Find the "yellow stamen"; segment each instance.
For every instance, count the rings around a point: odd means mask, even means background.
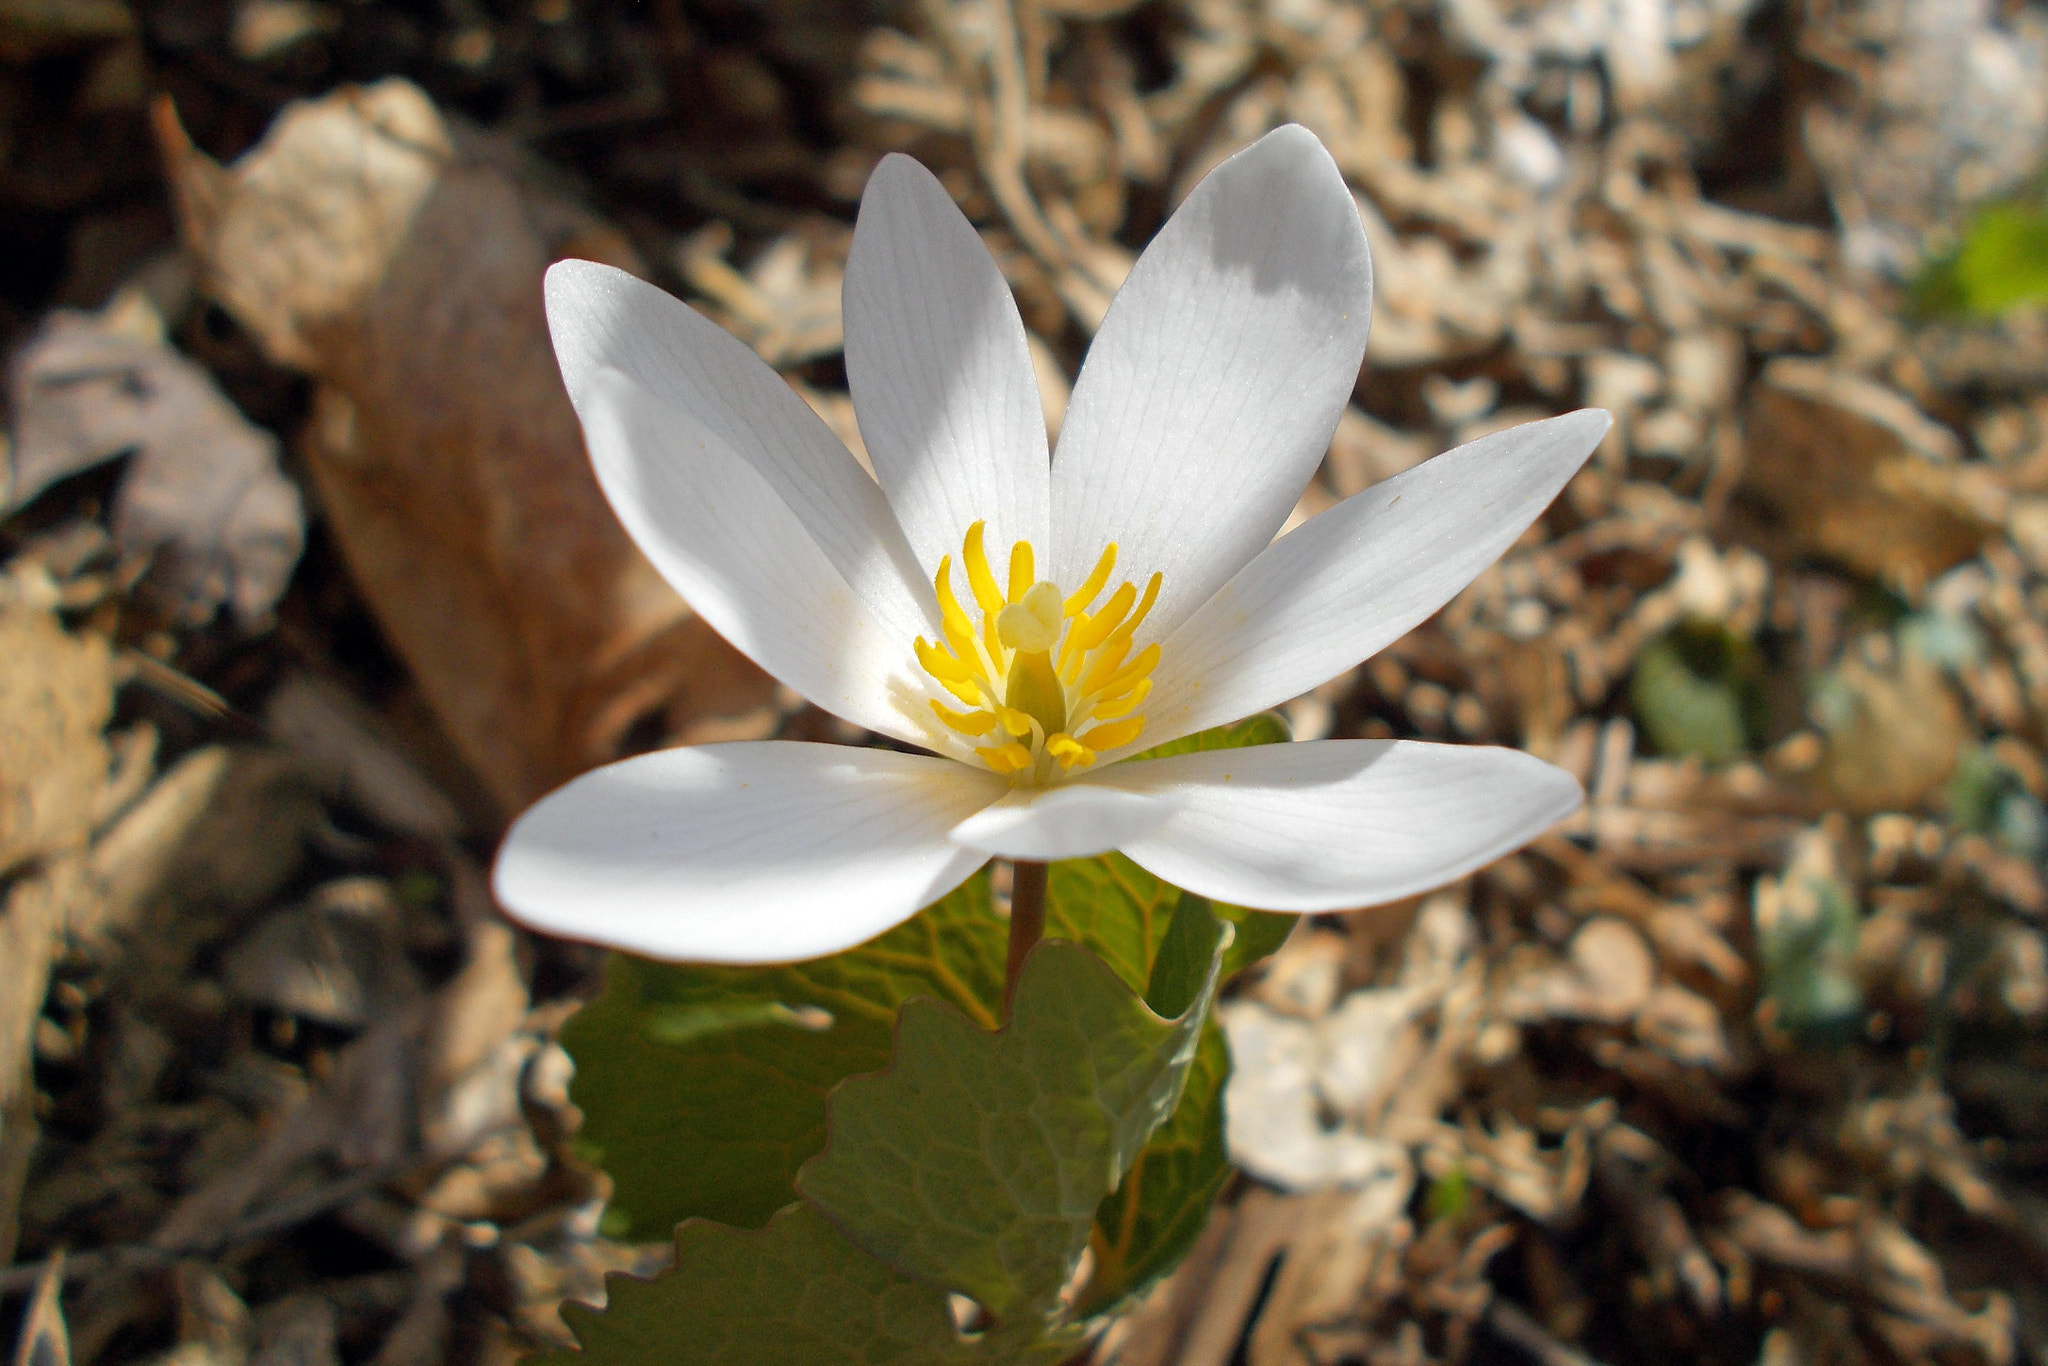
[[[1013,546],[1010,561],[1008,583],[1008,600],[1012,603],[1020,602],[1027,591],[1035,585],[1034,558],[1032,549],[1028,541],[1018,540]]]
[[[930,704],[934,711],[947,726],[962,734],[977,737],[989,733],[997,724],[998,716],[987,710],[961,712],[947,707],[934,699]]]
[[[1077,652],[1085,652],[1096,648],[1117,628],[1136,597],[1136,589],[1128,581],[1119,587],[1100,611],[1089,615],[1074,624],[1069,633],[1070,646]]]
[[[1162,577],[1155,573],[1142,600],[1135,611],[1117,625],[1100,647],[1120,659],[1156,600]]]
[[[915,651],[922,667],[936,678],[964,683],[973,682],[975,673],[966,665],[949,653],[920,637],[914,643]]]
[[[1046,751],[1065,768],[1090,765],[1095,761],[1095,753],[1063,732],[1050,737],[1046,743]]]
[[[1093,709],[1093,715],[1097,720],[1106,721],[1121,717],[1129,713],[1145,700],[1152,688],[1152,679],[1148,676],[1138,679],[1136,684],[1127,694],[1104,701],[1099,701]]]
[[[1069,617],[1077,616],[1091,604],[1100,593],[1114,567],[1119,549],[1115,543],[1110,543],[1105,549],[1087,578],[1076,592],[1065,600],[1065,615]]]
[[[1029,768],[1033,762],[1030,752],[1015,740],[1002,745],[982,748],[976,751],[992,770],[1005,775],[1019,773]]]
[[[1143,731],[1143,717],[1133,717],[1128,719],[1094,727],[1078,737],[1079,743],[1097,752],[1118,747],[1136,738]]]
[[[977,521],[967,531],[963,547],[963,556],[973,597],[984,615],[998,610],[1004,601],[992,572],[984,550],[984,522]]]
[[[1094,693],[1100,690],[1104,681],[1115,673],[1122,664],[1129,649],[1129,638],[1117,632],[1096,653],[1092,663],[1084,670],[1079,667],[1082,661],[1077,660],[1075,672],[1078,677],[1074,685],[1084,692]]]
[[[1125,747],[1143,732],[1145,718],[1138,710],[1150,696],[1162,647],[1154,641],[1133,653],[1135,638],[1159,598],[1164,576],[1153,573],[1142,590],[1127,580],[1102,599],[1118,560],[1118,546],[1106,546],[1079,591],[1064,597],[1056,584],[1035,579],[1037,557],[1029,542],[1016,541],[1010,551],[1007,583],[999,585],[986,556],[985,523],[977,521],[965,531],[959,560],[971,595],[964,604],[952,579],[953,557],[942,557],[932,584],[939,612],[940,640],[914,639],[915,656],[933,688],[927,704],[946,731],[975,743],[973,757],[1016,784],[1057,782],[1061,773],[1096,763],[1101,751]]]
[[[957,599],[952,586],[950,557],[944,557],[934,580],[934,589],[940,609],[942,631],[948,644],[956,656],[967,657],[974,653],[972,625]]]
[[[963,683],[945,679],[937,679],[941,686],[950,694],[971,708],[981,708],[984,702],[985,694],[979,685],[971,681]]]
[[[1098,680],[1093,673],[1085,685],[1087,692],[1111,694],[1120,692],[1138,679],[1147,676],[1156,665],[1160,654],[1160,645],[1155,642],[1149,645],[1126,665]]]
[[[1149,581],[1139,604],[1124,626],[1125,631],[1134,633],[1146,618],[1157,599],[1163,580],[1163,575],[1156,571]]]
[[[984,548],[984,523],[977,521],[968,529],[963,546],[963,563],[966,569],[971,593],[983,616],[982,644],[992,659],[997,657],[999,646],[993,626],[992,614],[1002,605],[1003,600],[989,565]]]
[[[1021,738],[1028,736],[1032,733],[1033,718],[1027,713],[1012,706],[998,704],[995,709],[995,715],[1003,727],[1010,735]]]

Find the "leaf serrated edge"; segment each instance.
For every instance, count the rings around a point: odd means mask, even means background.
[[[1218,932],[1204,982],[1190,1006],[1179,1015],[1167,1018],[1151,1008],[1141,991],[1134,990],[1118,971],[1089,946],[1074,939],[1046,938],[1030,950],[1020,974],[1020,987],[1049,948],[1070,948],[1081,952],[1155,1024],[1170,1030],[1195,1020],[1197,1027],[1188,1035],[1186,1061],[1181,1067],[1180,1088],[1184,1086],[1201,1038],[1200,1018],[1209,1011],[1221,982],[1223,962],[1236,935],[1235,923],[1210,911]],[[877,1261],[898,1276],[951,1294],[960,1292],[915,1272],[904,1270],[870,1249],[838,1218],[803,1193],[803,1173],[831,1153],[837,1137],[833,1117],[833,1101],[848,1083],[882,1080],[896,1073],[905,1014],[911,1002],[906,1001],[893,1024],[889,1065],[874,1072],[850,1074],[834,1084],[827,1096],[826,1140],[819,1150],[799,1168],[795,1183],[802,1201],[854,1247]],[[993,1029],[980,1025],[951,1002],[925,997],[930,1009],[951,1011],[978,1033],[994,1041],[1007,1033],[1012,1026],[1008,1021]],[[1064,1329],[1079,1330],[1080,1324],[1049,1319],[1040,1340],[1055,1338]],[[1170,1118],[1182,1094],[1177,1087],[1171,1102],[1163,1106],[1147,1136]],[[1123,1172],[1127,1176],[1145,1152],[1142,1141]],[[1091,1220],[1090,1237],[1096,1232]]]

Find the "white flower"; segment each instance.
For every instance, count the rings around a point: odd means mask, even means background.
[[[1514,541],[1577,469],[1608,427],[1605,413],[1585,411],[1482,438],[1369,489],[1273,541],[1321,459],[1360,371],[1370,311],[1370,260],[1357,209],[1333,161],[1310,132],[1286,126],[1223,163],[1198,186],[1142,255],[1094,338],[1051,459],[1025,334],[1013,299],[988,252],[933,175],[903,155],[884,158],[866,188],[844,285],[845,361],[874,481],[779,377],[736,340],[675,299],[613,268],[567,261],[549,271],[546,300],[557,352],[604,490],[641,549],[707,621],[766,670],[829,713],[929,753],[790,742],[711,744],[637,756],[578,778],[531,808],[508,833],[494,880],[506,909],[535,928],[667,958],[762,963],[825,954],[865,941],[939,898],[992,856],[1044,861],[1118,850],[1169,882],[1222,901],[1307,913],[1395,899],[1450,880],[1527,841],[1577,806],[1579,787],[1565,772],[1511,749],[1339,739],[1119,762],[1158,744],[1277,705],[1356,664],[1426,619]]]

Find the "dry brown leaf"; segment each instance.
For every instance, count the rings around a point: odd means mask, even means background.
[[[792,233],[775,240],[742,272],[724,260],[734,236],[725,223],[714,223],[685,239],[676,251],[676,267],[692,287],[714,304],[708,313],[720,325],[749,344],[769,364],[781,367],[840,352],[843,342],[840,299],[847,240],[842,228],[827,257],[802,235]]]
[[[225,603],[245,625],[261,620],[282,594],[304,545],[304,514],[298,491],[279,469],[277,443],[268,432],[249,423],[219,389],[208,371],[168,346],[153,308],[139,292],[125,290],[97,315],[59,309],[13,362],[9,383],[13,438],[12,461],[0,511],[24,505],[52,482],[122,454],[134,453],[114,499],[112,525],[116,547],[125,554],[156,557],[156,573],[186,619],[202,623]]]
[[[1778,509],[1797,548],[1826,555],[1863,572],[1915,589],[1976,553],[2003,516],[2003,495],[1984,469],[1957,464],[1960,446],[1953,433],[1918,411],[1907,399],[1873,382],[1807,359],[1780,358],[1767,367],[1751,408],[1746,480]]]
[[[1966,717],[1939,666],[1910,650],[1891,650],[1847,658],[1818,693],[1815,709],[1827,731],[1827,746],[1821,775],[1834,799],[1853,813],[1915,809],[1947,780],[1971,731]]]
[[[401,746],[386,733],[377,718],[340,687],[307,673],[288,677],[273,694],[265,710],[265,726],[274,739],[291,751],[309,778],[326,794],[341,800],[389,828],[431,841],[453,838],[462,832],[462,817],[450,800],[421,775]]]
[[[244,1220],[325,1162],[348,1174],[387,1178],[408,1160],[448,1161],[519,1118],[519,1077],[539,1042],[518,1032],[528,1002],[513,956],[514,938],[507,926],[486,920],[470,934],[470,956],[461,971],[436,993],[390,1015],[339,1052],[332,1070],[315,1090],[285,1108],[255,1152],[181,1198],[149,1241],[168,1253],[216,1248]]]
[[[1656,974],[1656,961],[1638,929],[1613,916],[1599,916],[1587,921],[1574,934],[1567,948],[1567,961],[1558,964],[1530,954],[1526,967],[1509,973],[1497,996],[1499,1008],[1512,1019],[1531,1022],[1552,1018],[1622,1023],[1637,1013],[1650,998]]]
[[[405,952],[403,908],[381,878],[350,877],[323,885],[305,905],[271,914],[225,954],[221,965],[227,987],[239,997],[287,1014],[343,1028],[362,1028],[401,1008],[424,989]]]
[[[101,792],[107,782],[111,755],[101,735],[113,708],[113,655],[105,639],[94,634],[67,634],[50,613],[24,608],[0,610],[0,655],[8,664],[0,673],[0,874],[48,852],[83,843],[97,819]]]
[[[1318,1349],[1323,1339],[1355,1337],[1357,1321],[1384,1295],[1391,1272],[1414,1230],[1405,1213],[1415,1188],[1414,1168],[1404,1161],[1360,1189],[1325,1191],[1306,1201],[1250,1338],[1250,1359],[1254,1366],[1318,1366],[1333,1356]]]
[[[101,733],[113,709],[112,651],[98,635],[70,635],[46,612],[17,606],[0,612],[0,722],[0,875],[44,859],[38,874],[17,880],[0,903],[0,1260],[11,1260],[16,1236],[18,1201],[36,1131],[30,1080],[31,1047],[70,903],[66,890],[76,885],[84,862],[82,847],[105,810],[112,755]]]
[[[229,169],[194,149],[166,105],[158,120],[186,239],[201,261],[205,285],[274,358],[320,380],[305,460],[352,572],[453,740],[499,802],[514,809],[572,775],[617,756],[644,717],[671,736],[699,718],[748,711],[766,702],[771,684],[687,610],[623,534],[597,488],[547,341],[539,282],[548,262],[569,255],[633,263],[623,240],[569,203],[525,185],[506,146],[452,128],[419,89],[397,78],[288,107],[261,143]]]

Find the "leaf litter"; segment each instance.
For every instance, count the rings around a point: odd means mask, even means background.
[[[478,871],[504,815],[562,775],[672,739],[858,737],[758,678],[652,577],[602,509],[550,365],[536,301],[547,260],[590,254],[649,272],[752,344],[855,447],[835,305],[858,187],[886,150],[925,159],[976,221],[1018,295],[1054,426],[1075,364],[1138,247],[1203,170],[1285,118],[1313,127],[1356,189],[1379,276],[1369,367],[1299,518],[1462,439],[1588,402],[1615,410],[1615,434],[1542,523],[1432,623],[1285,710],[1296,737],[1407,735],[1523,745],[1582,778],[1587,807],[1540,844],[1431,897],[1306,924],[1226,1002],[1235,1178],[1185,1265],[1095,1345],[1098,1363],[1282,1366],[1480,1361],[2017,1362],[2048,1357],[2048,931],[2048,326],[2041,312],[1915,317],[1911,271],[1954,247],[1969,205],[2026,194],[2048,131],[2038,94],[2048,43],[2033,12],[1900,4],[1438,0],[1082,0],[877,7],[542,4],[411,12],[226,0],[199,5],[0,6],[0,87],[48,94],[16,104],[0,198],[33,213],[55,269],[0,306],[11,361],[0,621],[0,1275],[21,1361],[496,1363],[569,1342],[558,1308],[670,1253],[605,1235],[606,1182],[579,1144],[559,1026],[598,986],[594,958],[495,922]]]

